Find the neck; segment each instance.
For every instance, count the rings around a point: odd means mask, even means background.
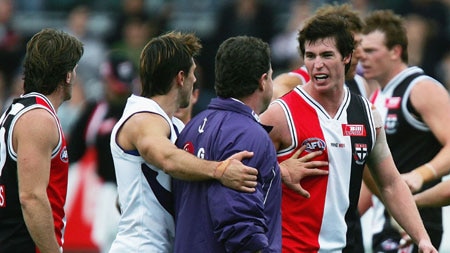
[[[170,118],[172,118],[179,107],[178,102],[178,96],[176,90],[172,89],[168,94],[163,95],[159,95],[151,97],[150,98],[156,102]]]
[[[48,95],[43,95],[49,100],[56,112],[58,111],[58,109],[62,104],[65,101],[61,95],[60,96],[59,89],[56,89],[58,90]]]
[[[408,67],[405,63],[402,63],[392,66],[391,71],[388,72],[384,78],[380,78],[380,80],[378,80],[378,82],[381,88],[382,88],[386,87],[389,82],[397,75]]]
[[[305,85],[304,90],[315,100],[324,108],[331,117],[334,117],[342,102],[344,98],[345,90],[343,85],[336,86],[331,89],[321,91],[313,88],[313,84],[310,83],[309,85]]]
[[[255,92],[254,93],[244,98],[240,98],[238,99],[251,108],[255,113],[259,115],[263,110],[262,98],[258,96],[258,94],[259,93]]]

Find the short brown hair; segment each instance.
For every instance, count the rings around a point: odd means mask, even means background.
[[[394,46],[399,45],[402,49],[401,58],[404,63],[408,63],[408,40],[407,35],[406,28],[404,24],[404,20],[401,16],[397,15],[391,10],[376,10],[369,14],[365,19],[366,26],[363,30],[363,34],[368,34],[377,30],[385,34],[385,44],[388,49],[392,49]]]
[[[165,95],[170,91],[172,79],[176,76],[179,71],[189,72],[190,67],[194,64],[193,57],[199,54],[202,47],[199,38],[192,33],[183,33],[173,31],[154,38],[149,41],[141,52],[140,61],[140,77],[142,84],[142,91],[141,95],[145,97],[151,97],[157,95]]]
[[[67,73],[73,70],[83,54],[84,50],[83,45],[77,38],[62,31],[46,28],[35,34],[27,44],[26,53],[24,61],[24,93],[37,92],[47,95],[53,93],[61,82],[65,82]]]

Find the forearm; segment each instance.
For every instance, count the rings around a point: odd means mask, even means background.
[[[200,180],[215,179],[219,178],[217,173],[215,174],[216,167],[217,169],[221,163],[219,162],[200,159],[190,154],[183,150],[179,150],[183,152],[176,152],[170,157],[166,161],[166,165],[163,166],[165,172],[169,174],[173,177],[184,180],[195,181]]]
[[[444,181],[433,187],[417,194],[414,197],[416,203],[419,208],[428,207],[434,207],[445,206],[450,205],[450,180],[446,180],[448,181]]]
[[[393,217],[405,230],[409,234],[416,244],[423,240],[429,240],[429,237],[425,229],[421,218],[416,205],[412,196],[409,189],[404,181],[399,177],[396,181],[389,186],[384,188],[381,192],[382,197],[385,205],[388,209]]]
[[[21,197],[22,211],[27,228],[33,240],[39,249],[41,253],[60,253],[60,247],[57,242],[54,230],[54,226],[51,208],[48,200],[46,196],[41,196],[33,195],[35,196]]]
[[[147,146],[146,149],[140,151],[142,153],[145,160],[150,163],[161,169],[168,174],[178,179],[193,181],[198,180],[205,180],[214,178],[214,170],[220,164],[218,162],[201,159],[182,149],[177,148],[173,143],[166,139],[162,138],[154,142],[154,144]]]
[[[414,170],[412,171],[422,175],[423,183],[427,183],[431,181],[442,177],[450,173],[450,146],[448,147],[443,147],[435,157],[430,161],[428,161]]]
[[[177,148],[174,144],[167,140],[162,139],[153,145],[149,145],[140,151],[146,161],[163,170],[168,174],[179,179],[193,181],[215,179],[219,180],[222,184],[233,189],[245,192],[255,192],[256,181],[258,172],[255,168],[248,167],[241,163],[241,159],[253,157],[253,153],[246,151],[239,152],[235,154],[223,161],[210,161],[198,158],[185,150]]]

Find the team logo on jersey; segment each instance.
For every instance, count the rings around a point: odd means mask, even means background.
[[[204,129],[207,122],[207,118],[205,117],[203,120],[203,121],[202,125],[199,126],[198,131],[200,134],[204,132]]]
[[[5,187],[4,185],[0,185],[0,208],[6,207],[6,200]]]
[[[324,151],[326,148],[326,143],[322,139],[313,137],[315,138],[310,138],[306,139],[302,142],[301,146],[305,145],[306,147],[305,151],[310,153],[316,151]]]
[[[184,150],[192,154],[194,154],[194,146],[192,142],[186,142],[183,147]]]
[[[385,128],[386,134],[395,134],[397,130],[398,124],[398,119],[397,114],[388,114],[385,121]]]
[[[68,155],[67,148],[64,146],[60,154],[60,158],[62,162],[63,161],[65,163],[69,162],[68,161]]]
[[[353,154],[356,164],[361,165],[363,165],[368,154],[368,151],[367,144],[359,143],[355,143],[354,148],[354,154]]]
[[[398,109],[400,107],[401,97],[390,97],[392,98],[387,98],[385,101],[385,107],[389,109]]]
[[[344,137],[345,136],[366,136],[366,133],[365,126],[361,124],[342,124],[342,129]]]

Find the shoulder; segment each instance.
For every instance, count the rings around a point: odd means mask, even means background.
[[[260,115],[260,119],[262,124],[270,126],[277,126],[274,128],[279,128],[282,126],[286,125],[286,113],[282,106],[283,102],[281,100],[277,100],[273,102],[272,102],[267,109],[267,110]]]
[[[57,143],[59,139],[59,129],[57,121],[56,116],[46,109],[38,107],[26,112],[18,118],[14,128],[14,135],[15,139],[19,140],[26,139],[30,141],[34,139],[38,141],[41,140],[47,141],[50,143]]]
[[[32,109],[23,113],[18,119],[16,124],[22,124],[28,128],[31,129],[38,129],[42,128],[44,131],[47,125],[47,128],[57,127],[57,122],[56,115],[50,112],[47,108],[41,107],[36,107]]]
[[[166,129],[170,131],[170,124],[166,118],[162,115],[154,112],[146,111],[140,111],[142,112],[137,112],[131,115],[125,123],[123,127],[126,127],[137,130],[137,131],[148,132],[155,129]]]
[[[410,95],[413,104],[416,101],[427,100],[422,102],[433,103],[440,98],[447,98],[449,95],[447,90],[444,85],[433,78],[425,75],[417,77],[413,81],[413,85],[411,89]]]

